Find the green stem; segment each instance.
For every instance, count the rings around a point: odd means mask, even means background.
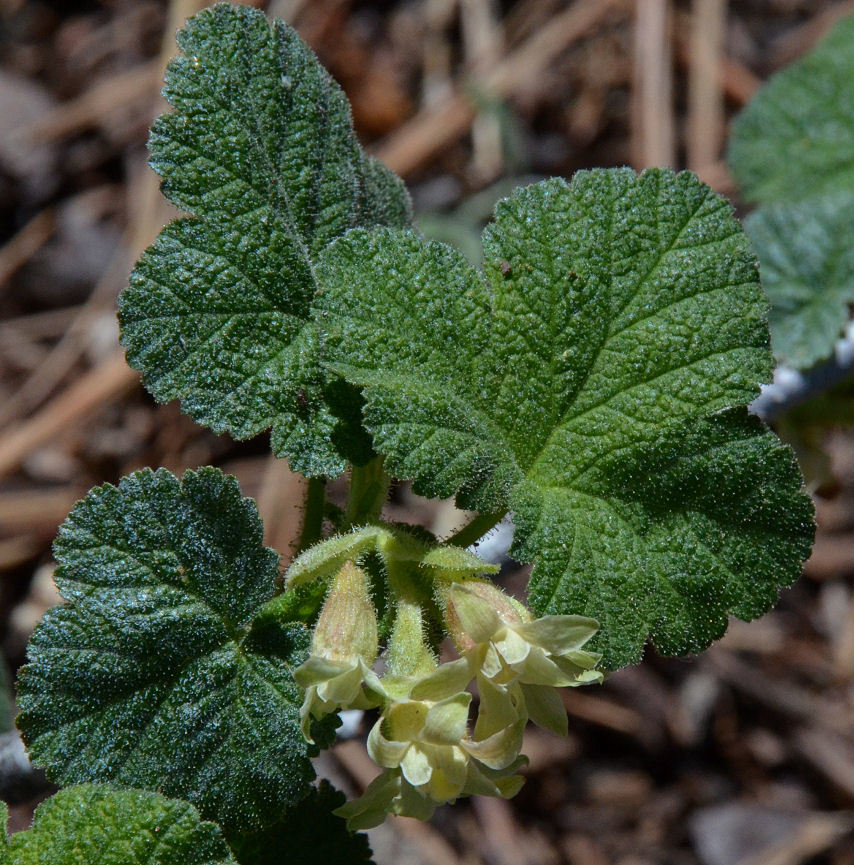
[[[443,543],[465,548],[475,543],[500,522],[506,516],[507,510],[497,512],[478,514],[471,521],[449,537]]]
[[[308,486],[304,503],[303,523],[297,550],[297,555],[322,539],[322,528],[325,508],[326,482],[324,478],[313,478],[308,479]]]
[[[342,531],[352,527],[377,522],[387,499],[391,479],[384,469],[384,458],[380,456],[372,460],[364,466],[352,466],[348,499],[345,510]]]

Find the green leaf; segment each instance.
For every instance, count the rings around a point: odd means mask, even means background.
[[[797,202],[806,197],[843,189],[854,190],[854,89],[850,86],[854,75],[854,15],[842,20],[816,48],[797,63],[777,74],[762,88],[741,113],[734,124],[729,154],[730,165],[746,199],[757,202]]]
[[[228,837],[230,844],[241,865],[280,865],[285,862],[289,865],[373,865],[367,836],[363,833],[352,833],[347,829],[345,820],[331,813],[346,802],[344,795],[324,781],[308,797],[288,811],[284,820],[259,833]]]
[[[761,265],[762,281],[772,303],[769,319],[774,352],[778,360],[796,368],[805,369],[829,357],[849,318],[848,309],[854,297],[854,195],[844,192],[798,203],[762,207],[746,219],[745,226],[755,246]]]
[[[749,618],[769,608],[780,587],[796,580],[812,539],[812,510],[790,451],[744,411],[771,372],[764,298],[747,241],[727,202],[686,172],[610,170],[577,174],[570,185],[555,179],[519,191],[499,205],[484,237],[486,280],[451,249],[399,231],[352,232],[324,253],[319,270],[332,367],[365,390],[365,422],[394,475],[413,479],[416,492],[441,498],[456,493],[460,507],[490,511],[509,506],[516,513],[516,556],[536,562],[529,589],[536,612],[591,615],[603,625],[596,644],[611,668],[638,660],[648,636],[666,653],[696,652],[724,632],[728,611]]]
[[[253,501],[241,498],[236,479],[207,467],[178,479],[165,470],[137,472],[115,486],[107,485],[92,490],[72,511],[56,539],[57,583],[68,604],[51,609],[36,630],[29,645],[29,662],[19,675],[20,726],[33,758],[60,785],[86,781],[113,781],[188,799],[207,817],[227,826],[256,827],[278,820],[284,808],[306,796],[314,774],[299,726],[300,691],[290,671],[305,659],[309,636],[301,624],[253,628],[253,617],[276,592],[277,554],[262,546],[262,526]]]
[[[201,820],[197,811],[187,802],[171,799],[155,793],[129,789],[120,789],[106,785],[81,785],[60,791],[37,807],[32,829],[14,835],[9,842],[6,862],[10,865],[111,865],[236,865],[217,825]]]
[[[761,263],[763,281],[772,302],[770,325],[775,355],[782,362],[803,369],[829,357],[848,318],[847,304],[854,298],[854,263],[850,254],[854,208],[854,95],[850,84],[854,76],[854,16],[841,21],[829,36],[807,56],[772,79],[753,99],[735,123],[729,161],[746,197],[763,205],[746,223]]]
[[[172,202],[193,216],[172,222],[140,259],[120,300],[122,338],[131,366],[144,372],[146,386],[160,402],[180,398],[184,410],[200,423],[242,439],[271,428],[275,454],[289,457],[293,468],[311,476],[340,474],[351,449],[365,450],[352,416],[355,393],[330,392],[318,361],[317,331],[309,309],[316,287],[312,269],[313,258],[334,238],[356,225],[408,226],[412,216],[403,182],[361,150],[354,135],[347,98],[295,32],[279,20],[270,25],[259,10],[220,4],[193,17],[177,37],[183,53],[168,66],[165,95],[176,111],[159,117],[151,137],[152,165],[163,178],[163,191]]]

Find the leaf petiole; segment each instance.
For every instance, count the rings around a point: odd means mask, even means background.
[[[309,479],[304,505],[304,519],[296,553],[299,554],[322,539],[322,527],[325,511],[326,489],[326,479],[314,477]]]
[[[352,465],[351,470],[349,493],[342,526],[342,532],[353,527],[378,522],[388,495],[391,479],[384,469],[384,457],[378,456],[363,466]]]
[[[473,519],[444,541],[446,545],[452,545],[465,548],[477,542],[500,522],[507,514],[506,509],[502,511],[478,514]]]

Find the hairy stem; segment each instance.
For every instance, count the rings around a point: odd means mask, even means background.
[[[444,541],[445,544],[463,547],[468,547],[479,540],[506,516],[507,510],[497,512],[478,514],[468,523]]]
[[[304,507],[303,524],[296,553],[297,555],[322,539],[322,527],[325,509],[326,483],[325,478],[309,478]]]
[[[387,498],[391,479],[384,469],[384,458],[380,456],[372,460],[364,466],[352,466],[349,491],[342,529],[374,522],[378,520]]]

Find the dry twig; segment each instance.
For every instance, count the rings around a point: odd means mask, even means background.
[[[507,98],[517,89],[522,89],[534,82],[555,59],[574,42],[588,33],[611,14],[626,8],[626,0],[580,0],[551,19],[482,79],[483,88],[497,98]],[[438,105],[429,107],[414,117],[381,143],[375,155],[399,174],[407,175],[420,168],[436,154],[451,144],[467,130],[476,113],[470,102],[460,91]]]
[[[724,109],[721,88],[722,51],[727,9],[727,0],[694,0],[692,7],[692,22],[690,40],[690,57],[687,132],[687,166],[702,176],[706,168],[713,165],[719,156],[723,142],[724,128]]]
[[[675,166],[675,143],[672,95],[671,5],[669,0],[636,0],[635,37],[635,69],[632,99],[632,162],[637,169],[653,166]]]
[[[61,435],[68,427],[89,418],[111,400],[138,385],[139,374],[128,367],[122,352],[118,352],[110,358],[81,377],[30,419],[11,429],[0,441],[0,476],[7,474],[18,466],[22,459],[46,442]]]
[[[24,226],[0,248],[0,289],[11,276],[33,256],[52,235],[54,228],[54,220],[53,211],[49,208],[36,216]]]

